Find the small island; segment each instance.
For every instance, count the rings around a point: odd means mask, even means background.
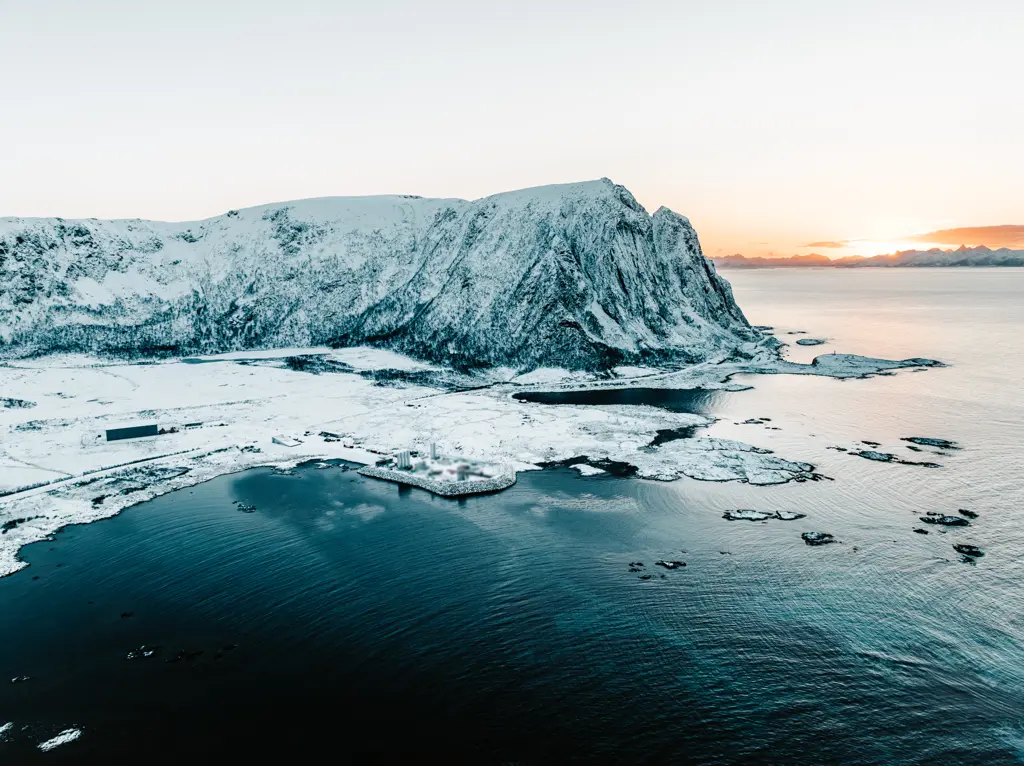
[[[358,471],[361,475],[422,488],[443,497],[460,497],[501,491],[516,483],[516,474],[512,466],[491,464],[455,456],[441,456],[436,443],[430,443],[429,456],[420,456],[417,451],[404,450],[377,462],[375,466],[366,466]]]

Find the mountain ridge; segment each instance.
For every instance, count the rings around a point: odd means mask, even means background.
[[[816,253],[783,257],[750,257],[739,254],[712,257],[718,267],[729,269],[799,268],[928,267],[977,267],[1000,266],[1024,266],[1024,251],[1007,248],[991,249],[985,246],[969,247],[963,246],[956,249],[907,250],[885,255],[868,256],[850,256],[834,259]]]
[[[764,338],[749,326],[726,283],[702,253],[690,220],[663,207],[650,215],[625,188],[603,179],[505,192],[471,201],[396,195],[318,198],[252,206],[199,221],[170,223],[132,219],[0,219],[0,277],[8,288],[0,293],[0,354],[82,351],[135,355],[204,353],[286,345],[376,345],[455,365],[555,366],[589,368],[655,360],[688,363],[724,355],[747,354]]]

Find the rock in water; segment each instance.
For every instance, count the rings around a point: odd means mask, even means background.
[[[967,518],[974,519],[978,518],[979,514],[976,512],[966,509],[960,508],[962,509],[958,509],[959,513]]]
[[[983,551],[977,546],[969,544],[953,544],[953,548],[959,553],[965,556],[974,557],[979,557],[984,555]]]
[[[796,341],[797,345],[804,346],[815,346],[824,344],[826,341],[822,339],[812,338],[801,338]]]
[[[863,451],[852,452],[851,454],[870,460],[878,462],[899,462],[898,458],[894,455],[889,453],[884,453],[872,450],[861,450]]]
[[[836,542],[834,536],[828,533],[820,532],[804,532],[801,536],[806,544],[812,546],[818,546]]]
[[[931,511],[924,516],[920,517],[921,521],[929,524],[933,524],[945,526],[969,526],[970,522],[965,518],[957,516],[951,516]]]
[[[926,437],[909,437],[901,439],[917,445],[948,449],[960,449],[956,442],[936,438]]]
[[[723,518],[732,521],[736,520],[763,521],[774,517],[774,513],[747,509],[739,509],[735,510],[728,510],[723,513]]]
[[[693,362],[724,354],[747,357],[765,337],[751,327],[733,299],[730,287],[704,255],[689,220],[663,207],[650,216],[625,188],[606,180],[521,190],[472,201],[396,196],[315,199],[256,207],[193,223],[6,218],[0,226],[0,354],[26,354],[35,351],[104,351],[130,355],[199,353],[264,347],[372,344],[449,364],[596,368],[655,360]]]

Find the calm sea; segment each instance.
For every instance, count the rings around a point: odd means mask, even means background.
[[[72,529],[22,552],[31,566],[0,582],[0,723],[14,721],[0,755],[6,761],[179,763],[213,754],[237,760],[260,757],[473,762],[997,764],[1024,760],[1024,405],[1021,401],[1024,270],[881,270],[728,272],[750,321],[827,340],[820,348],[789,347],[789,358],[804,360],[829,351],[944,360],[947,368],[858,381],[786,376],[746,378],[753,390],[719,395],[700,404],[721,419],[707,432],[747,441],[814,464],[834,481],[772,487],[581,476],[566,469],[521,474],[518,485],[498,495],[454,502],[360,477],[342,468],[298,470],[292,477],[261,469],[223,478],[133,508],[114,519]],[[826,447],[855,447],[864,439],[906,459],[939,461],[941,469],[873,462]],[[978,512],[970,527],[914,533],[925,511]],[[721,514],[732,507],[804,512],[799,521],[729,522]],[[956,440],[962,450],[914,452],[900,439],[914,435]],[[84,729],[80,740],[44,754],[35,744],[70,726]],[[841,543],[809,548],[799,537],[802,531],[829,531]],[[952,543],[975,543],[986,552],[974,565],[959,560]],[[160,647],[153,657],[125,660],[127,652],[143,645]],[[653,564],[662,557],[688,563],[669,572]]]

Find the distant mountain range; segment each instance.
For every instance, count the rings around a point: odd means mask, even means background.
[[[818,254],[760,258],[736,254],[712,258],[717,267],[727,269],[800,268],[820,267],[835,268],[880,267],[974,267],[997,266],[1024,266],[1024,251],[1002,248],[995,250],[982,246],[971,248],[962,246],[954,250],[942,250],[937,248],[925,251],[915,250],[901,251],[893,254],[868,257],[862,256],[852,256],[834,259]]]

